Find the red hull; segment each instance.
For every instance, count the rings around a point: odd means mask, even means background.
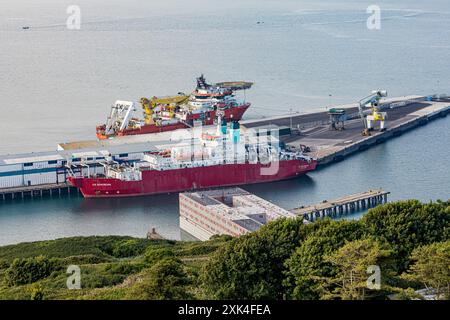
[[[69,181],[76,187],[80,189],[83,195],[88,198],[93,197],[121,197],[147,195],[175,192],[216,187],[232,186],[284,180],[296,177],[304,174],[315,169],[317,164],[315,160],[308,162],[304,160],[287,160],[278,163],[279,167],[275,174],[269,175],[265,175],[261,174],[261,170],[267,170],[269,166],[258,164],[233,164],[169,170],[164,171],[148,170],[142,172],[142,180],[138,181],[125,181],[117,179],[105,178],[79,178],[69,177]],[[275,164],[271,164],[273,169]]]
[[[188,128],[188,125],[182,122],[178,123],[158,126],[154,124],[152,125],[145,125],[139,128],[135,129],[126,129],[118,132],[117,136],[135,135],[142,134],[147,134],[170,131],[179,129]],[[251,105],[248,103],[243,105],[229,108],[224,110],[224,118],[228,123],[232,120],[240,121],[246,111]],[[211,111],[208,116],[203,122],[204,125],[213,125],[216,117],[216,111]],[[100,130],[104,130],[104,126],[102,126],[97,128],[97,137],[100,139],[107,139],[109,136],[104,135]],[[187,119],[190,121],[199,120],[201,116],[200,114],[193,114]]]

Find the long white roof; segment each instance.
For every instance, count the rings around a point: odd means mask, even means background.
[[[42,162],[54,160],[59,160],[77,158],[101,156],[112,155],[117,155],[127,153],[129,154],[153,151],[158,150],[156,143],[142,143],[110,146],[106,148],[102,146],[98,148],[91,148],[71,150],[66,150],[50,151],[26,153],[22,154],[0,155],[0,165],[9,165],[36,162]]]
[[[34,162],[39,162],[57,160],[62,160],[64,159],[61,155],[57,154],[51,154],[49,155],[38,155],[30,157],[23,157],[8,159],[3,159],[4,163],[9,165],[12,164],[18,164]]]

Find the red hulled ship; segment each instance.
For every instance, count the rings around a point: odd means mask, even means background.
[[[147,195],[176,192],[216,187],[233,186],[259,183],[276,181],[288,179],[296,177],[315,169],[316,162],[298,159],[280,161],[279,170],[275,175],[261,175],[261,170],[269,167],[258,164],[231,164],[202,167],[175,169],[167,171],[153,170],[143,170],[138,179],[130,180],[119,177],[117,178],[106,177],[98,178],[83,178],[69,177],[69,181],[82,192],[83,196],[87,198],[104,197],[123,197]]]
[[[185,144],[178,144],[170,149],[145,154],[141,160],[130,164],[121,164],[111,161],[104,164],[104,171],[101,175],[79,176],[72,175],[69,179],[70,183],[81,190],[84,197],[121,197],[147,195],[217,187],[232,186],[276,181],[297,177],[315,169],[317,164],[316,160],[308,157],[299,152],[291,152],[275,146],[273,142],[262,142],[257,138],[257,143],[247,137],[241,138],[238,122],[231,122],[229,131],[225,120],[219,120],[217,132],[213,134],[204,134],[198,139]]]
[[[191,127],[196,123],[204,125],[212,125],[219,110],[222,112],[224,119],[228,122],[234,120],[240,120],[245,112],[250,107],[250,103],[240,100],[235,96],[234,92],[238,90],[245,90],[250,88],[254,83],[241,81],[231,82],[224,82],[213,84],[208,84],[202,74],[197,80],[197,87],[189,96],[182,93],[174,96],[146,98],[141,98],[140,103],[143,110],[143,119],[132,117],[136,110],[134,102],[118,101],[112,106],[111,111],[106,123],[96,127],[96,134],[99,139],[105,139],[116,136],[143,134],[162,132]]]

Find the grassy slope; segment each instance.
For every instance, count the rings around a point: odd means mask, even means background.
[[[167,248],[178,258],[182,261],[187,274],[196,274],[203,264],[208,258],[208,254],[215,251],[227,238],[220,238],[206,242],[179,242],[167,240],[156,240],[138,239],[129,237],[107,236],[105,237],[78,237],[13,245],[0,247],[0,299],[30,299],[32,290],[37,285],[43,287],[45,299],[115,299],[140,298],[129,294],[134,287],[145,275],[151,263],[145,261],[144,256],[150,249]],[[33,284],[14,286],[8,286],[6,275],[6,270],[11,262],[16,258],[26,258],[40,256],[41,254],[49,258],[57,258],[62,270],[55,271],[48,277]],[[82,276],[81,280],[82,290],[67,290],[66,285],[67,276],[66,267],[72,264],[80,265]],[[123,247],[124,242],[130,244],[126,247],[136,251],[129,257],[116,248]],[[196,298],[202,296],[194,282],[189,289]]]

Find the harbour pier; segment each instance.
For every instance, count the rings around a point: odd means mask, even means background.
[[[75,188],[65,181],[64,183],[54,184],[45,184],[34,186],[24,186],[9,188],[4,188],[0,189],[0,200],[4,201],[9,200],[43,197],[58,197],[62,195],[79,195],[79,190]]]
[[[228,234],[236,237],[256,231],[268,222],[283,218],[291,218],[302,217],[305,224],[327,217],[336,218],[359,211],[368,209],[388,202],[387,198],[390,192],[379,189],[366,191],[313,205],[305,206],[291,210],[286,210],[240,188],[228,188],[204,191],[180,193],[179,197],[180,229],[197,239],[204,241],[209,239],[214,235]]]
[[[317,159],[319,167],[343,160],[347,156],[364,151],[373,146],[383,143],[392,138],[399,136],[408,131],[426,124],[434,120],[447,116],[450,112],[450,99],[445,97],[441,98],[436,98],[420,96],[409,96],[401,98],[395,98],[383,101],[381,107],[387,114],[387,127],[384,131],[375,130],[371,131],[369,136],[363,136],[364,125],[358,114],[358,108],[354,105],[347,105],[338,108],[346,112],[346,119],[339,130],[331,127],[330,112],[321,112],[302,114],[292,114],[266,119],[243,121],[242,124],[245,130],[280,127],[280,140],[293,150],[303,150],[305,154]],[[284,134],[287,130],[288,134]]]
[[[333,218],[341,217],[342,216],[371,208],[381,204],[387,203],[387,197],[391,193],[387,191],[381,190],[370,190],[368,191],[350,195],[344,197],[329,201],[326,200],[321,203],[297,208],[290,211],[299,216],[303,216],[305,220],[310,221],[328,217]]]

